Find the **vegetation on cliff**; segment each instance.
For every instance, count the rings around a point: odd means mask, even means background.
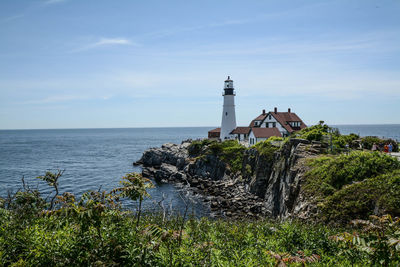
[[[87,192],[79,200],[69,193],[59,194],[55,192],[56,200],[53,205],[43,199],[40,193],[26,185],[17,193],[1,201],[0,216],[0,260],[2,265],[10,266],[133,266],[264,266],[293,264],[295,266],[307,264],[318,266],[335,265],[347,266],[355,264],[360,265],[378,264],[389,265],[399,264],[399,222],[388,217],[380,218],[378,224],[374,221],[358,221],[357,224],[373,226],[370,230],[358,231],[353,228],[350,234],[342,230],[321,225],[292,222],[277,223],[263,220],[259,221],[231,221],[188,218],[184,216],[166,216],[162,213],[158,214],[144,214],[140,220],[139,213],[122,210],[119,198],[125,196],[132,199],[140,199],[146,196],[146,189],[150,186],[149,181],[136,174],[128,174],[119,188],[110,192],[98,191]]]
[[[378,213],[382,214],[389,213],[396,216],[400,215],[400,163],[397,159],[379,152],[353,151],[347,154],[341,154],[337,156],[327,155],[316,158],[309,161],[311,169],[306,175],[305,183],[303,189],[306,194],[317,202],[321,210],[321,219],[333,222],[347,222],[356,218],[366,218],[370,215]]]
[[[241,170],[244,154],[246,147],[240,144],[234,140],[228,140],[223,142],[219,142],[214,140],[205,139],[200,141],[195,141],[191,143],[188,150],[190,156],[194,157],[198,156],[199,157],[211,154],[217,157],[227,164],[233,173],[237,173]]]
[[[249,148],[248,148],[234,140],[228,140],[221,142],[214,140],[207,139],[195,141],[192,142],[189,147],[189,155],[193,157],[200,157],[206,155],[211,154],[216,156],[228,165],[230,169],[233,173],[239,173],[242,169],[242,165],[244,156],[244,152],[249,149],[254,149],[258,151],[260,155],[264,156],[270,160],[272,160],[274,153],[279,150],[280,147],[273,144],[275,142],[280,142],[284,143],[287,139],[278,137],[272,137],[264,142],[260,142]]]
[[[239,173],[244,177],[248,177],[252,172],[252,167],[245,161],[243,156],[245,151],[254,150],[268,162],[273,162],[275,153],[284,147],[285,143],[294,138],[306,139],[311,142],[319,142],[325,145],[325,153],[308,161],[309,170],[303,179],[301,191],[318,206],[319,215],[317,219],[338,224],[345,224],[354,219],[368,219],[369,215],[389,213],[394,216],[400,216],[400,162],[395,158],[383,153],[359,149],[364,146],[368,148],[374,143],[379,144],[387,141],[374,137],[368,137],[360,138],[357,134],[342,135],[336,130],[321,122],[317,125],[306,128],[287,138],[271,138],[263,142],[259,142],[250,148],[246,148],[233,140],[221,142],[206,140],[192,142],[189,149],[191,155],[199,156],[209,154],[213,154],[226,163],[234,173]],[[254,153],[247,153],[249,157],[254,157]],[[392,142],[396,149],[398,143]]]
[[[339,130],[335,128],[330,127],[320,120],[319,124],[308,127],[301,130],[293,134],[292,134],[291,138],[300,138],[312,141],[326,142],[331,148],[329,152],[334,154],[338,153],[345,152],[350,148],[361,148],[370,150],[374,143],[378,146],[383,147],[383,145],[391,143],[393,147],[393,152],[399,151],[397,141],[390,139],[383,139],[376,137],[372,136],[360,137],[359,135],[352,133],[348,135],[344,135],[340,134]]]

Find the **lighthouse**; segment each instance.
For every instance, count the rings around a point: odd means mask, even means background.
[[[228,139],[232,137],[231,133],[236,127],[235,105],[234,100],[235,94],[233,84],[233,80],[230,79],[229,75],[226,81],[225,79],[224,86],[223,99],[223,109],[222,116],[221,129],[220,136],[221,140]]]

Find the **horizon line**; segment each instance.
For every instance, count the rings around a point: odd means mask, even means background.
[[[0,131],[17,131],[22,130],[20,131],[27,130],[75,130],[106,129],[155,129],[176,128],[204,128],[221,127],[219,126],[169,126],[159,127],[156,126],[152,127],[98,127],[76,128],[73,127],[69,128],[30,128],[4,129],[0,129]],[[329,126],[369,126],[376,125],[374,126],[385,125],[400,125],[400,123],[383,123],[361,124],[351,124],[345,123],[347,124],[326,124]],[[317,124],[310,124],[310,126],[315,125]]]

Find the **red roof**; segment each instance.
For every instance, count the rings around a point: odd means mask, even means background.
[[[262,114],[258,116],[258,117],[251,121],[250,125],[249,126],[249,127],[253,127],[255,126],[254,123],[256,121],[262,121],[266,118],[267,114]]]
[[[278,113],[272,112],[268,112],[290,133],[292,133],[294,131],[300,130],[307,127],[301,119],[295,113],[291,112],[276,112]],[[288,123],[290,122],[301,122],[300,125],[300,127],[293,127]]]
[[[207,132],[210,132],[208,133],[213,132],[221,132],[221,128],[217,128],[213,129]]]
[[[256,119],[255,117],[254,121],[259,120],[260,121],[264,120],[267,115],[268,114],[263,114],[259,115]]]
[[[268,138],[273,136],[282,137],[282,135],[280,131],[276,127],[272,128],[262,128],[254,127],[256,128],[252,128],[251,130],[256,138]]]
[[[231,134],[249,134],[251,128],[249,127],[238,127],[232,131]]]
[[[307,127],[302,120],[298,117],[296,113],[290,112],[275,112],[271,111],[267,113],[259,115],[258,117],[251,121],[249,127],[255,127],[254,122],[259,121],[263,122],[268,115],[270,114],[290,133],[294,132],[292,131],[297,131]],[[288,123],[291,122],[300,122],[300,127],[293,127]],[[256,127],[261,125],[260,124],[262,123],[259,123]]]

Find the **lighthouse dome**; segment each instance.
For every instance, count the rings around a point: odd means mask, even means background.
[[[224,95],[234,95],[234,91],[233,80],[230,79],[230,77],[229,75],[227,80],[225,80],[224,85]]]

